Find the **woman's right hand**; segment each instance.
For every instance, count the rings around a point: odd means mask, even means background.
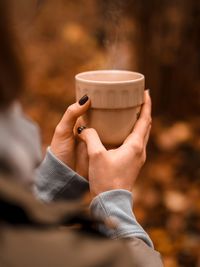
[[[79,133],[79,137],[86,143],[89,159],[89,176],[90,190],[92,195],[95,196],[103,192],[116,189],[123,189],[127,190],[132,191],[134,183],[146,159],[146,147],[149,137],[151,126],[151,100],[148,91],[145,91],[144,103],[142,107],[141,114],[132,132],[126,139],[122,145],[118,149],[106,150],[106,149],[101,142],[97,133],[94,129],[90,128],[86,128]]]
[[[61,161],[69,167],[80,174],[82,176],[87,179],[88,175],[88,157],[85,143],[81,141],[77,142],[76,137],[74,133],[74,128],[76,128],[76,125],[80,125],[81,121],[81,116],[86,113],[90,106],[91,102],[87,95],[84,95],[80,100],[73,104],[68,107],[62,118],[56,127],[54,135],[52,139],[50,148],[54,155]]]

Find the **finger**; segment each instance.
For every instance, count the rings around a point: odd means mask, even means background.
[[[144,97],[144,103],[142,107],[140,116],[136,123],[132,132],[125,140],[123,144],[132,144],[139,143],[142,147],[144,144],[144,140],[146,135],[147,135],[149,127],[151,124],[151,100],[148,92],[146,91],[145,90]]]
[[[134,127],[133,132],[139,136],[143,139],[144,139],[147,133],[152,120],[151,117],[151,99],[149,94],[149,90],[146,90],[144,93],[144,103],[142,107],[140,116],[136,123]]]
[[[144,139],[139,138],[141,137],[136,136],[134,132],[130,134],[124,142],[122,146],[120,148],[124,149],[124,147],[128,147],[132,146],[133,148],[137,150],[142,151],[146,150],[146,148],[149,138],[151,130],[151,125],[149,125],[146,135],[144,138]]]
[[[77,136],[78,135],[77,130],[77,129],[83,125],[85,125],[85,122],[82,116],[78,118],[75,124],[73,131],[74,136]]]
[[[106,150],[101,141],[95,129],[91,128],[87,128],[85,129],[82,127],[80,127],[78,128],[79,138],[82,140],[86,143],[89,157],[100,153]]]
[[[82,115],[89,109],[91,102],[89,98],[85,95],[77,102],[69,106],[63,116],[56,128],[56,132],[61,135],[68,136],[69,134],[73,134],[73,129],[75,125],[78,118]]]
[[[151,125],[150,125],[147,133],[144,140],[143,150],[142,154],[143,152],[143,161],[145,162],[146,161],[146,157],[147,153],[146,149],[150,134],[151,129]]]
[[[146,135],[144,139],[144,146],[146,149],[147,143],[148,143],[151,130],[151,126],[150,124]]]
[[[87,150],[87,146],[85,142],[81,141],[79,141],[76,148],[76,172],[80,175],[87,179],[88,179],[88,172],[89,160]]]

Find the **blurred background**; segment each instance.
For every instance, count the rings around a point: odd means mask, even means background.
[[[54,129],[68,105],[75,101],[75,92],[74,75],[82,71],[101,69],[127,69],[144,73],[146,80],[146,88],[150,88],[153,104],[153,126],[149,144],[147,162],[136,184],[134,192],[134,210],[139,221],[153,239],[156,249],[161,252],[166,267],[200,267],[200,261],[200,126],[200,0],[194,0],[55,0],[13,0],[12,7],[14,22],[13,26],[20,40],[20,54],[23,60],[27,79],[25,92],[22,98],[24,108],[28,115],[40,124],[44,151],[50,142]]]

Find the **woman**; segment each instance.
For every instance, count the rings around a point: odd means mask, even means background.
[[[140,117],[133,131],[118,149],[107,151],[101,142],[95,130],[79,127],[75,136],[73,130],[78,119],[90,107],[90,99],[84,95],[79,101],[68,108],[56,129],[51,144],[43,161],[36,171],[36,181],[34,180],[35,170],[41,159],[38,131],[37,127],[26,119],[17,101],[23,87],[23,77],[16,51],[13,46],[13,36],[10,30],[5,1],[1,1],[0,6],[0,111],[0,207],[1,221],[0,232],[1,236],[0,247],[0,266],[119,266],[162,266],[159,255],[153,248],[152,242],[147,234],[137,222],[132,211],[132,191],[134,183],[145,160],[145,152],[151,126],[151,101],[147,90],[145,94],[145,100]],[[98,226],[99,232],[93,227],[94,222],[85,213],[79,204],[68,204],[65,199],[78,199],[82,193],[89,189],[93,198],[90,207],[92,216],[99,220]],[[46,205],[39,202],[26,190],[33,183],[36,196],[46,202],[61,199],[66,202],[57,202]],[[79,225],[77,230],[60,229],[59,226],[74,223]],[[104,223],[110,219],[114,222],[114,226],[109,228]],[[87,177],[88,181],[77,173],[76,169]],[[110,241],[106,236],[112,239],[122,239],[125,241]],[[82,154],[88,161],[83,160]],[[78,148],[76,143],[79,138]]]

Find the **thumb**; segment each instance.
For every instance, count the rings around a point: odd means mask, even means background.
[[[86,128],[83,126],[77,129],[79,136],[79,138],[85,142],[86,143],[89,157],[100,153],[106,151],[106,150],[101,141],[95,129],[91,128]]]
[[[56,128],[56,132],[63,136],[69,137],[68,136],[72,134],[73,134],[73,129],[76,123],[78,118],[82,115],[89,109],[90,105],[90,100],[87,95],[85,95],[77,102],[69,106],[63,116]]]

